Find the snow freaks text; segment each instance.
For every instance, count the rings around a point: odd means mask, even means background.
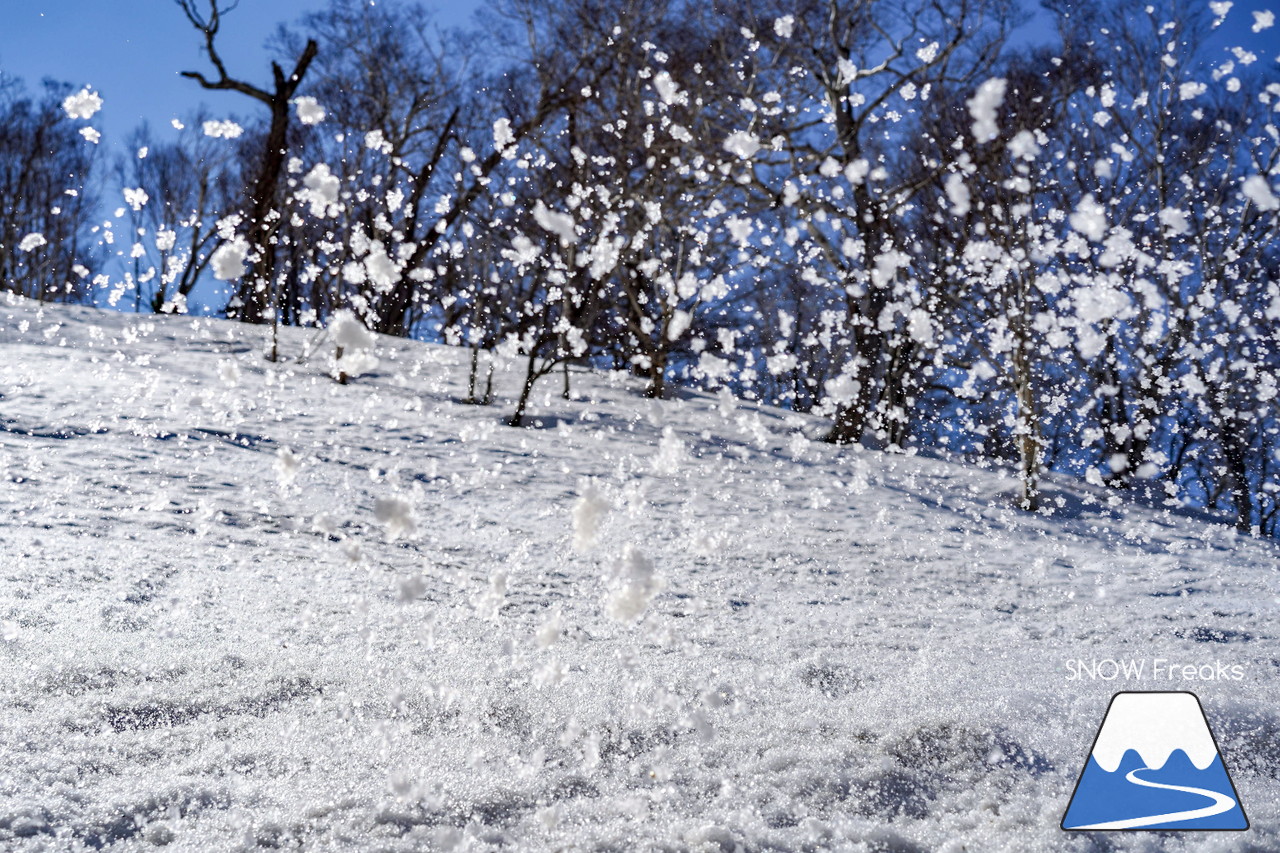
[[[1068,681],[1100,680],[1105,681],[1135,681],[1188,682],[1195,681],[1206,682],[1240,681],[1245,678],[1245,667],[1239,664],[1229,665],[1217,660],[1209,662],[1185,662],[1158,657],[1149,659],[1116,659],[1110,658],[1070,659],[1065,662]]]

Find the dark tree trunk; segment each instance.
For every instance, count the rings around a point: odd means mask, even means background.
[[[266,322],[279,307],[272,304],[276,259],[272,237],[275,233],[278,216],[273,217],[279,181],[286,155],[286,137],[288,125],[288,101],[272,103],[271,123],[262,160],[253,186],[249,222],[249,234],[253,257],[247,275],[242,278],[237,293],[240,304],[234,312],[228,312],[233,319],[256,324]]]
[[[258,324],[273,318],[278,324],[278,307],[275,303],[275,256],[272,238],[280,215],[274,210],[280,177],[285,162],[290,105],[308,69],[318,53],[318,43],[313,39],[308,40],[292,72],[287,74],[277,62],[272,63],[273,90],[264,89],[230,76],[216,45],[222,15],[236,7],[234,3],[224,8],[218,0],[210,0],[208,13],[201,12],[194,0],[175,0],[194,27],[204,34],[206,54],[219,75],[212,80],[198,72],[184,71],[181,75],[195,80],[205,89],[239,92],[267,106],[271,115],[265,146],[251,192],[247,228],[247,236],[251,249],[250,265],[246,275],[242,277],[233,304],[228,306],[228,316],[241,321]],[[277,358],[278,341],[273,333],[272,360]]]
[[[522,427],[524,423],[524,418],[530,396],[539,373],[537,369],[536,347],[528,356],[526,375],[515,411],[507,422],[510,427]]]
[[[660,346],[650,359],[649,378],[649,383],[643,393],[644,397],[652,399],[664,399],[666,394],[665,374],[668,354],[665,348]]]
[[[1248,533],[1252,531],[1254,510],[1253,499],[1248,478],[1248,425],[1235,418],[1227,418],[1223,420],[1225,427],[1222,438],[1222,446],[1230,487],[1231,499],[1235,517],[1235,528],[1241,532]]]
[[[860,441],[866,424],[865,409],[857,403],[839,405],[836,412],[834,422],[831,428],[823,437],[823,441],[832,444],[851,444]]]
[[[468,394],[465,402],[474,405],[478,403],[476,392],[479,356],[479,346],[473,346],[471,349],[471,354],[468,385]]]
[[[860,442],[866,429],[870,425],[872,413],[877,402],[877,388],[875,374],[882,357],[884,345],[884,334],[864,327],[854,331],[858,386],[853,399],[838,406],[831,430],[823,436],[823,441],[834,444],[848,444]]]

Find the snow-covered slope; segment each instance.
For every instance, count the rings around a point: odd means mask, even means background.
[[[497,407],[464,406],[465,352],[381,338],[378,370],[343,387],[327,378],[321,354],[297,363],[316,333],[287,330],[280,365],[260,358],[264,330],[204,319],[154,318],[0,302],[0,846],[6,850],[139,849],[231,850],[303,844],[307,849],[599,849],[964,851],[1277,849],[1280,812],[1276,547],[1183,512],[1126,504],[1103,493],[1054,482],[1055,515],[1027,516],[1010,509],[1008,472],[811,443],[821,422],[715,395],[647,402],[625,376],[575,374],[571,402],[551,377],[533,396],[539,429],[505,428],[519,368],[499,377]],[[1058,824],[1112,691],[1119,689],[1194,689],[1203,702],[1254,828],[1246,834],[1094,837],[1061,833]],[[1069,659],[1142,659],[1144,681],[1073,679]],[[1150,679],[1152,661],[1241,667],[1241,680]]]

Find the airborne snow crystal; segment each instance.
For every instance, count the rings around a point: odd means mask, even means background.
[[[977,142],[988,142],[998,138],[997,111],[1003,102],[1007,87],[1005,78],[990,78],[980,85],[975,93],[966,103],[973,121],[972,134]]]
[[[213,254],[210,263],[215,279],[223,281],[238,279],[246,273],[246,260],[250,250],[247,241],[241,236],[237,235],[234,239],[221,245]]]
[[[1262,175],[1256,174],[1246,178],[1242,185],[1242,192],[1248,199],[1262,211],[1271,211],[1280,209],[1280,199],[1275,195],[1267,178]]]
[[[214,138],[234,139],[240,137],[244,132],[242,127],[234,121],[228,120],[212,120],[204,122],[202,127],[204,135]]]
[[[30,252],[42,246],[47,245],[47,240],[42,233],[30,233],[23,237],[17,246],[19,250],[25,252]]]
[[[968,187],[960,174],[954,173],[947,176],[944,183],[945,193],[951,204],[951,213],[958,217],[963,217],[969,213],[971,205],[971,195]]]
[[[757,137],[747,131],[735,131],[728,136],[723,145],[724,149],[744,160],[752,158],[760,149],[761,145]]]
[[[417,533],[417,520],[411,503],[406,498],[399,496],[388,496],[375,499],[374,512],[375,519],[384,526],[388,541],[401,538],[412,537]]]
[[[1076,209],[1070,216],[1069,220],[1071,227],[1093,241],[1098,242],[1102,241],[1106,233],[1107,223],[1105,208],[1097,202],[1093,194],[1086,194],[1079,203]]]
[[[298,97],[294,102],[297,116],[300,122],[305,125],[317,125],[326,118],[326,111],[313,96]]]
[[[78,92],[65,98],[62,104],[64,110],[70,118],[75,119],[87,120],[93,117],[103,105],[103,99],[95,92],[86,87]]]
[[[656,574],[654,564],[633,546],[628,545],[622,557],[614,563],[610,584],[611,590],[606,601],[606,612],[614,620],[625,623],[633,623],[639,620],[654,597],[666,587],[665,580]]]
[[[318,162],[303,179],[304,188],[296,193],[299,199],[309,204],[311,214],[319,218],[335,216],[339,211],[339,195],[341,184],[338,176],[333,175],[328,164]]]
[[[581,489],[581,495],[574,505],[572,512],[574,549],[580,552],[589,551],[595,544],[598,531],[604,518],[611,508],[611,503],[594,480],[587,480]]]
[[[515,142],[515,136],[511,128],[511,123],[509,119],[505,118],[500,118],[494,122],[493,128],[495,148],[500,151],[507,149]]]
[[[533,208],[533,215],[536,222],[543,228],[559,236],[561,244],[565,246],[573,245],[578,239],[572,215],[549,209],[542,201],[538,199]]]

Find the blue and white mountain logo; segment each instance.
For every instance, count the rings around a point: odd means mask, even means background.
[[[1113,697],[1062,822],[1063,830],[1246,830],[1249,824],[1197,697],[1189,692],[1119,692]]]

